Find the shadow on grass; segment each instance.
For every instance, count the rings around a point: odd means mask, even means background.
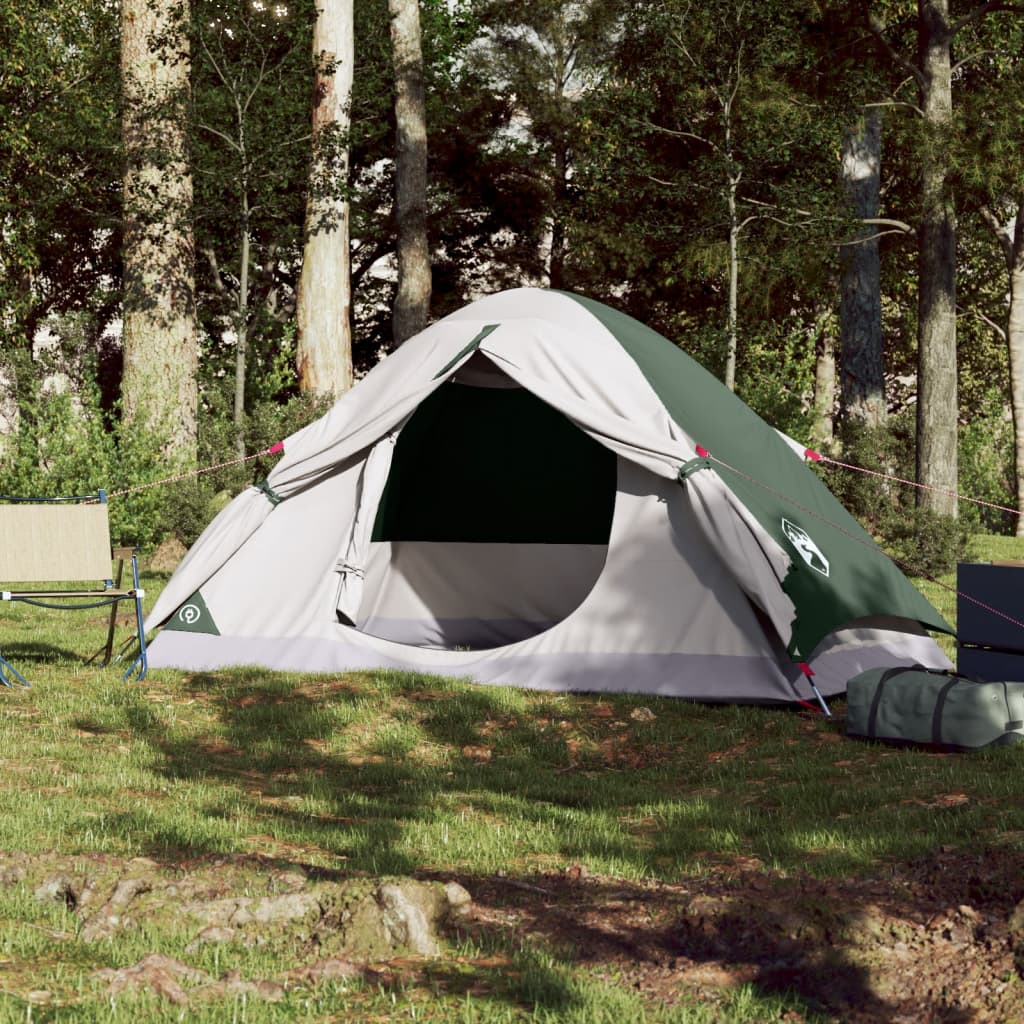
[[[84,663],[89,654],[84,655],[79,651],[74,651],[51,644],[34,642],[30,643],[16,643],[0,643],[0,653],[8,660],[16,663],[23,662],[31,668],[32,663],[50,664],[72,662]]]
[[[745,901],[743,888],[764,877],[757,866],[720,884],[725,905],[712,915],[694,915],[688,889],[649,888],[641,882],[589,879],[572,889],[560,867],[576,862],[618,863],[632,877],[673,877],[713,841],[739,855],[768,844],[776,863],[796,870],[808,860],[808,840],[785,812],[789,790],[820,804],[823,820],[834,816],[837,785],[814,764],[799,772],[797,753],[759,761],[768,789],[745,775],[743,751],[779,728],[782,756],[800,724],[789,712],[694,708],[666,718],[658,744],[606,746],[607,731],[592,729],[593,703],[539,694],[526,707],[499,689],[448,687],[436,678],[395,676],[382,691],[377,677],[312,680],[242,672],[187,677],[184,694],[212,710],[217,726],[205,735],[169,730],[144,702],[125,702],[127,725],[154,750],[158,770],[171,779],[213,784],[205,820],[168,826],[129,810],[121,813],[119,827],[145,843],[149,854],[167,862],[246,849],[277,864],[301,866],[311,878],[366,872],[458,880],[486,912],[470,932],[480,947],[509,952],[540,936],[562,963],[535,961],[512,980],[501,971],[504,999],[560,1012],[585,1010],[585,998],[565,973],[571,964],[621,965],[623,971],[654,975],[670,964],[714,964],[804,1015],[857,1006],[887,1020],[897,1011],[877,995],[867,971],[852,958],[849,940],[867,921],[856,899],[832,902],[826,882],[778,903]],[[537,874],[537,846],[519,850],[514,835],[497,839],[482,860],[418,847],[407,838],[413,828],[456,830],[459,807],[483,829],[499,833],[510,817],[547,835],[549,872]],[[368,757],[330,752],[337,730],[373,731],[365,716],[379,706],[411,731],[376,740]],[[662,797],[677,810],[672,817],[638,821],[638,807]],[[494,970],[482,968],[449,981],[453,985],[494,987]],[[625,731],[639,699],[614,699],[613,714],[622,716]],[[836,724],[814,722],[813,729],[828,743],[839,740]],[[657,754],[654,746],[667,749],[669,729],[688,757]],[[971,1020],[950,1007],[943,1021]],[[871,748],[858,747],[848,756],[872,758]]]

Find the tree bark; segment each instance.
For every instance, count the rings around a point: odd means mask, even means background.
[[[919,245],[917,447],[917,482],[925,487],[955,493],[958,480],[957,447],[958,404],[956,334],[956,219],[951,190],[946,132],[952,121],[951,37],[948,0],[919,0],[918,35],[921,107],[926,123],[928,143],[921,167],[922,214],[918,230]],[[949,516],[957,516],[956,497],[926,489],[919,491],[919,506]]]
[[[297,368],[300,391],[337,398],[352,385],[350,252],[349,247],[349,206],[347,198],[348,158],[347,139],[354,58],[352,0],[321,0],[313,35],[315,82],[312,112],[313,157],[306,213],[304,254],[297,295]]]
[[[1016,199],[1014,215],[1006,225],[990,208],[982,208],[983,218],[993,232],[1002,251],[1008,271],[1009,308],[1007,317],[1006,340],[1008,348],[1011,405],[1014,428],[1014,454],[1015,490],[1018,510],[1024,509],[1024,193]],[[1018,516],[1015,532],[1017,537],[1024,537],[1024,517]]]
[[[566,147],[559,142],[555,145],[553,165],[552,192],[551,238],[548,262],[548,280],[550,288],[558,290],[565,288],[565,267],[568,243],[565,220],[565,210],[569,189],[570,159]],[[564,97],[560,97],[561,102],[566,102]]]
[[[431,264],[427,233],[427,138],[422,47],[418,0],[389,0],[390,23],[396,91],[395,100],[396,132],[396,204],[398,272],[398,287],[393,314],[394,341],[399,344],[425,328],[428,322],[431,294]]]
[[[877,230],[869,227],[860,231],[840,247],[840,420],[845,424],[878,427],[886,420],[881,309],[880,263]],[[850,214],[856,219],[863,221],[878,217],[880,205],[881,117],[877,110],[868,110],[859,125],[844,134],[841,164],[841,182]]]
[[[192,182],[187,133],[190,63],[188,32],[188,5],[180,0],[121,0],[121,71],[124,95],[123,138],[125,149],[123,274],[124,296],[123,342],[124,360],[122,387],[125,422],[153,430],[166,456],[194,465],[197,445],[197,382],[198,354],[195,324],[194,247],[192,220]]]
[[[1016,493],[1018,510],[1024,509],[1024,194],[1018,201],[1011,247],[1008,256],[1010,295],[1007,335],[1010,374],[1011,400],[1013,415]],[[1018,516],[1015,536],[1024,537],[1024,517]]]
[[[834,330],[834,317],[822,310],[816,318],[815,361],[815,384],[813,400],[814,419],[812,433],[814,443],[827,449],[831,448],[834,438],[834,411],[836,384],[836,366]]]

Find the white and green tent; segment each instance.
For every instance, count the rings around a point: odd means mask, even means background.
[[[865,668],[899,664],[950,665],[926,631],[950,628],[827,490],[793,446],[672,343],[622,313],[574,295],[525,287],[484,298],[437,322],[382,361],[323,417],[284,441],[284,456],[265,482],[240,494],[203,532],[159,598],[145,626],[164,626],[150,649],[150,665],[202,670],[247,664],[309,672],[385,668],[467,677],[478,682],[558,690],[653,693],[716,701],[789,702],[811,697],[806,668],[825,695],[842,692],[848,679]]]

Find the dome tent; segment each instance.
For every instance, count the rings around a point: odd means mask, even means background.
[[[951,629],[867,535],[782,437],[680,349],[631,318],[581,296],[526,287],[483,298],[429,327],[380,363],[323,417],[284,441],[284,455],[266,481],[241,493],[205,530],[175,572],[147,619],[146,628],[164,627],[150,648],[150,666],[203,670],[246,664],[309,672],[386,668],[466,677],[477,682],[559,690],[653,693],[713,701],[785,702],[809,698],[808,671],[824,695],[840,693],[853,674],[882,665],[950,666],[926,631]]]

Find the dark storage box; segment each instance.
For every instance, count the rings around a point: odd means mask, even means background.
[[[958,671],[965,675],[985,680],[1024,680],[1024,624],[1024,600],[1024,562],[992,562],[988,563],[958,563],[957,590]]]

